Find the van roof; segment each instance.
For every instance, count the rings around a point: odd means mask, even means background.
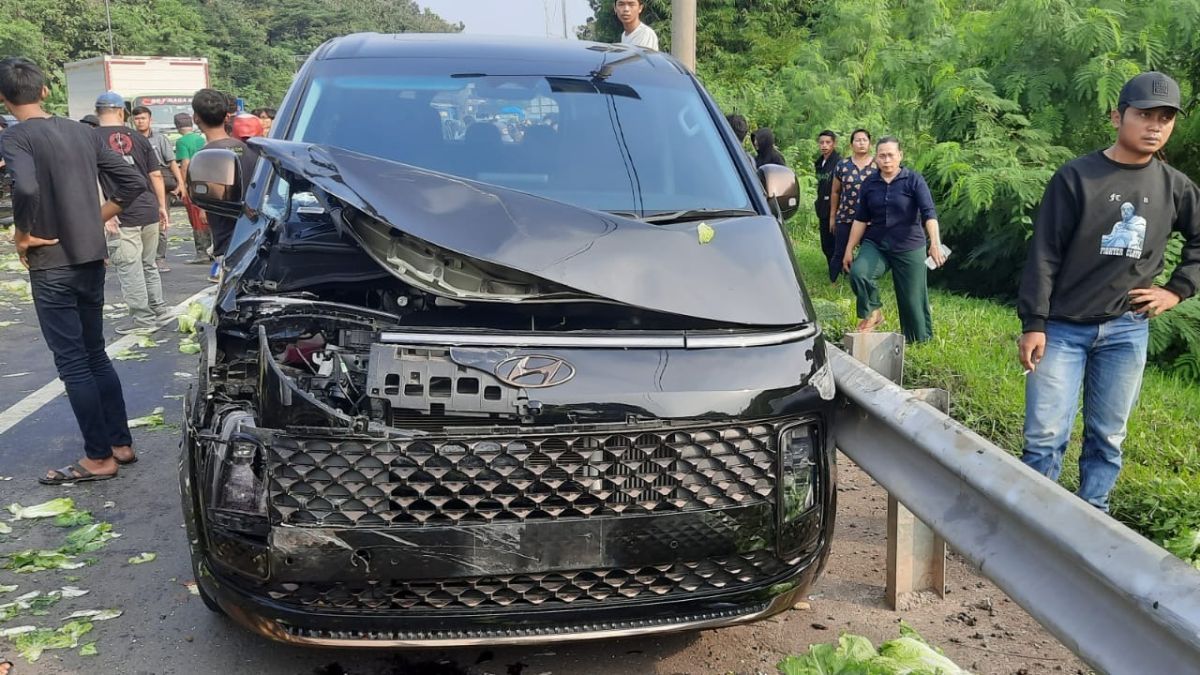
[[[641,52],[643,63],[658,66],[667,66],[683,71],[682,66],[668,55],[625,45],[599,43],[587,41],[529,37],[482,36],[457,33],[416,33],[396,34],[358,33],[330,40],[317,49],[313,57],[318,60],[376,58],[451,58],[475,60],[485,63],[491,61],[554,63],[561,72],[576,72],[582,75],[589,74],[606,61],[611,62]]]

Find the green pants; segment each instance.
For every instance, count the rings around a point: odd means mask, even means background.
[[[889,251],[870,241],[863,241],[850,270],[850,283],[856,297],[858,318],[863,319],[882,306],[877,281],[891,268],[899,313],[900,326],[907,342],[922,342],[932,338],[932,319],[927,288],[927,269],[924,264],[926,253],[923,248],[900,252]]]

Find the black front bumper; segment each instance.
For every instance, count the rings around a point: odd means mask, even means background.
[[[779,482],[782,460],[775,440],[788,425],[820,418],[794,418],[714,427],[704,426],[430,441],[272,433],[266,454],[271,525],[248,537],[237,522],[201,508],[190,479],[197,475],[195,435],[186,434],[182,472],[185,508],[201,592],[238,623],[269,638],[285,642],[338,647],[422,647],[596,639],[711,628],[758,620],[789,608],[819,574],[828,555],[835,508],[831,444],[823,431],[815,432],[814,506],[783,520]]]
[[[632,602],[596,602],[586,606],[558,606],[515,612],[492,609],[389,612],[372,611],[361,606],[346,610],[305,608],[287,593],[275,600],[281,592],[252,587],[202,562],[198,579],[202,591],[236,622],[266,637],[283,642],[332,647],[420,648],[493,644],[529,644],[622,637],[722,627],[759,620],[788,609],[804,594],[819,572],[827,547],[820,556],[781,569],[779,573],[733,591],[669,594],[662,599]],[[282,584],[294,588],[291,594],[315,593],[319,585]]]

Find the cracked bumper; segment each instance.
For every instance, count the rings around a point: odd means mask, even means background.
[[[818,573],[821,560],[815,559],[789,569],[755,587],[731,593],[620,605],[516,612],[495,611],[417,612],[384,616],[371,612],[334,612],[303,610],[252,592],[203,563],[198,580],[205,594],[214,599],[231,619],[255,633],[279,642],[328,647],[383,648],[423,648],[489,645],[522,645],[641,636],[725,627],[757,621],[786,610],[802,597]]]

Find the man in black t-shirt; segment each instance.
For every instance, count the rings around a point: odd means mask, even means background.
[[[108,479],[116,475],[119,465],[135,461],[120,380],[105,352],[103,316],[106,247],[102,223],[118,214],[147,189],[144,177],[98,140],[91,128],[74,121],[49,115],[41,104],[49,93],[44,75],[33,62],[19,57],[0,60],[0,102],[22,122],[4,132],[0,151],[13,177],[14,238],[19,258],[28,269],[34,305],[45,342],[50,349],[84,440],[85,458],[69,466],[49,472],[38,480],[48,484]],[[100,177],[108,183],[107,201],[101,204],[95,188]]]
[[[822,251],[826,258],[831,280],[836,281],[842,260],[835,260],[836,238],[830,227],[832,184],[835,170],[841,158],[836,149],[838,136],[832,131],[827,129],[819,132],[818,139],[819,154],[814,160],[814,171],[817,178],[817,197],[814,206],[818,220],[818,226]]]
[[[1123,86],[1110,120],[1118,132],[1114,145],[1076,159],[1061,167],[1048,184],[1036,219],[1017,304],[1023,332],[1019,342],[1019,359],[1027,375],[1023,462],[1052,479],[1058,479],[1083,384],[1084,435],[1080,459],[1078,496],[1107,512],[1109,495],[1121,468],[1128,419],[1139,392],[1146,357],[1150,319],[1194,295],[1200,283],[1200,189],[1185,175],[1154,157],[1170,138],[1180,106],[1179,84],[1160,72],[1147,72],[1133,78]],[[1153,282],[1163,268],[1166,243],[1174,230],[1185,238],[1180,260],[1169,280],[1160,286]]]
[[[168,226],[166,193],[160,163],[149,140],[123,124],[124,100],[119,94],[109,91],[100,95],[96,102],[96,113],[101,125],[94,131],[102,142],[145,176],[152,187],[137,198],[122,214],[117,222],[106,223],[111,262],[116,270],[132,322],[116,329],[119,334],[152,331],[167,314],[156,257],[160,235]],[[102,177],[101,186],[106,196],[110,194],[112,185]]]
[[[196,126],[205,136],[207,142],[203,149],[223,148],[231,150],[240,157],[243,195],[259,155],[243,142],[229,135],[226,124],[229,113],[229,97],[224,93],[211,89],[202,89],[193,96],[193,116]],[[237,219],[209,213],[207,219],[213,240],[213,255],[221,259],[226,253],[231,240]],[[217,276],[213,273],[211,280],[215,281]]]

